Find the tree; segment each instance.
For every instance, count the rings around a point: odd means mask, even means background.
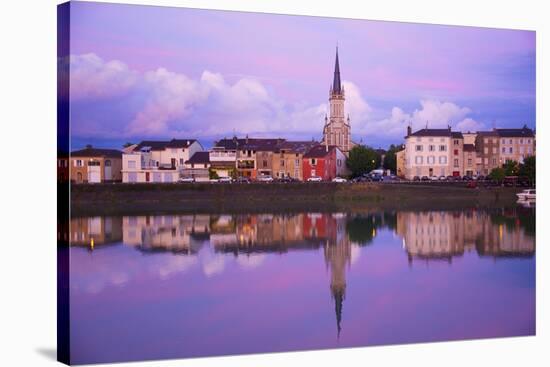
[[[391,144],[389,148],[384,157],[383,164],[384,169],[389,170],[393,172],[397,172],[397,160],[396,153],[401,150],[401,147],[397,145]]]
[[[489,177],[493,180],[498,182],[502,182],[503,181],[505,176],[506,176],[505,170],[506,169],[498,167],[500,168],[495,168],[490,172]]]
[[[518,175],[521,176],[527,177],[531,185],[535,184],[536,176],[536,160],[535,156],[530,156],[526,158],[525,157],[523,164],[520,165]]]
[[[216,171],[211,168],[209,168],[209,178],[212,179],[219,179],[219,176]]]
[[[503,164],[502,168],[504,169],[505,176],[517,176],[519,172],[519,166],[517,162],[516,161],[508,160]]]
[[[363,145],[356,145],[350,150],[348,158],[346,162],[347,167],[350,169],[352,177],[357,177],[369,172],[379,167],[380,163],[380,155],[376,151],[371,148],[367,147]]]

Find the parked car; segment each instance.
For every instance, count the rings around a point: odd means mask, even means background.
[[[439,180],[439,176],[430,176],[429,179],[431,181],[437,181]]]
[[[384,177],[378,174],[372,174],[370,178],[371,178],[372,182],[378,182],[382,181],[383,178]]]
[[[339,183],[345,183],[348,181],[344,178],[340,177],[334,177],[336,178],[332,179],[332,182]]]
[[[312,176],[307,179],[307,182],[321,182],[322,180],[322,178],[318,176]]]
[[[422,176],[420,180],[423,181],[430,181],[430,178],[427,176]]]
[[[274,180],[272,176],[268,175],[261,175],[263,176],[259,176],[257,179],[258,182],[273,182]]]
[[[440,176],[439,177],[439,181],[445,181],[447,179],[446,176],[442,176],[444,175]]]
[[[468,176],[466,175],[462,177],[462,180],[465,181],[471,181],[473,180],[472,176]]]
[[[178,182],[183,183],[194,183],[195,181],[196,180],[192,177],[183,177],[179,178]]]
[[[233,181],[231,177],[220,177],[217,181],[217,182],[222,183],[231,183]]]
[[[275,180],[277,182],[284,183],[288,183],[295,182],[295,179],[294,179],[290,177],[282,177]]]
[[[238,183],[247,184],[251,183],[251,181],[248,177],[240,176],[235,179],[235,183]]]
[[[419,176],[414,176],[412,180],[413,181],[420,181],[421,180]]]

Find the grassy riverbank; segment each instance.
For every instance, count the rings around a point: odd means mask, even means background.
[[[381,184],[373,183],[351,184],[317,183],[282,184],[111,184],[71,185],[72,216],[137,214],[144,213],[234,212],[275,212],[304,210],[313,211],[350,211],[372,209],[446,209],[476,207],[499,207],[515,205],[518,188],[485,188],[469,189],[463,185],[443,184]]]

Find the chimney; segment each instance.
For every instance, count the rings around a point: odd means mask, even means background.
[[[248,134],[246,134],[246,140],[245,141],[247,145],[248,143]]]
[[[407,128],[407,137],[411,135],[412,133],[412,128],[410,124]]]

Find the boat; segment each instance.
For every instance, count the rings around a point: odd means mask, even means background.
[[[536,198],[535,189],[526,189],[521,192],[516,194],[519,200],[528,201],[534,201]]]

